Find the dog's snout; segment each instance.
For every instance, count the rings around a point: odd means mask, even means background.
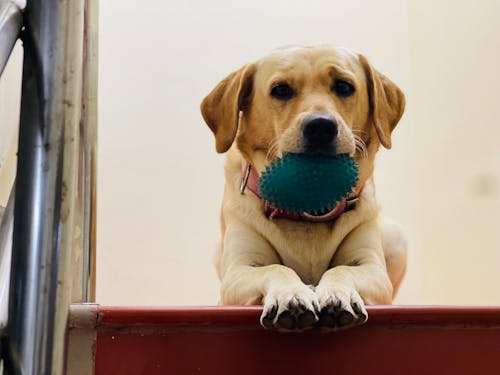
[[[328,151],[333,148],[333,142],[338,134],[338,124],[332,116],[327,114],[314,114],[306,117],[302,123],[302,130],[306,151]]]

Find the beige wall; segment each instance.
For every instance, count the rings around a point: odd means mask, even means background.
[[[425,303],[500,304],[499,280],[500,242],[497,231],[500,214],[500,153],[496,144],[500,134],[500,72],[500,30],[498,1],[409,0],[345,1],[311,0],[307,2],[259,0],[244,3],[226,0],[170,2],[151,0],[146,8],[131,0],[101,0],[99,133],[98,302],[105,304],[151,305],[166,304],[196,305],[217,303],[218,283],[211,263],[212,251],[218,238],[218,213],[223,183],[222,173],[223,157],[214,153],[213,138],[198,112],[199,101],[225,74],[283,44],[324,42],[351,47],[368,55],[374,64],[402,87],[409,100],[406,113],[395,133],[393,150],[380,152],[376,175],[378,192],[385,214],[404,225],[410,241],[408,274],[398,297],[397,303]],[[16,122],[15,104],[17,100],[20,58],[0,82],[0,206],[11,183],[15,152],[13,126]]]
[[[439,0],[415,0],[410,2],[410,36],[414,105],[413,117],[415,124],[417,163],[420,236],[423,258],[423,286],[426,303],[500,304],[499,271],[500,257],[500,153],[498,142],[500,135],[500,35],[500,2],[494,0],[470,1]]]

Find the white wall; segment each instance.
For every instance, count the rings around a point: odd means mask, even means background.
[[[101,1],[100,49],[99,168],[98,301],[107,304],[212,304],[217,302],[218,284],[211,262],[212,252],[219,234],[219,208],[223,184],[222,169],[223,157],[215,154],[212,135],[199,114],[199,103],[217,82],[231,71],[281,45],[324,42],[351,47],[367,54],[375,65],[392,78],[408,93],[411,85],[406,3],[396,0],[374,1],[267,1],[237,2],[228,0],[171,2],[150,1],[147,6],[138,6],[136,1],[108,1]],[[378,174],[380,195],[387,213],[402,223],[412,238],[416,238],[414,211],[415,205],[415,168],[411,117],[405,116],[395,137],[394,150],[383,155]],[[401,292],[401,301],[416,302],[421,282],[413,280]],[[409,270],[417,278],[418,258]],[[405,176],[396,183],[393,176]]]

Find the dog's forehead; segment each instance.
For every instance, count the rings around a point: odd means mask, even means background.
[[[283,72],[294,71],[299,69],[304,72],[307,71],[313,72],[321,68],[326,65],[334,65],[340,68],[351,71],[356,74],[361,70],[358,54],[346,48],[326,46],[290,46],[276,49],[269,54],[258,61],[258,70],[260,74],[264,76],[273,74],[277,72]]]

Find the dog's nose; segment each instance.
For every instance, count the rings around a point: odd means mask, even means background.
[[[326,114],[312,114],[305,118],[302,123],[302,130],[306,151],[328,151],[334,147],[332,143],[338,134],[338,125],[333,116]]]

